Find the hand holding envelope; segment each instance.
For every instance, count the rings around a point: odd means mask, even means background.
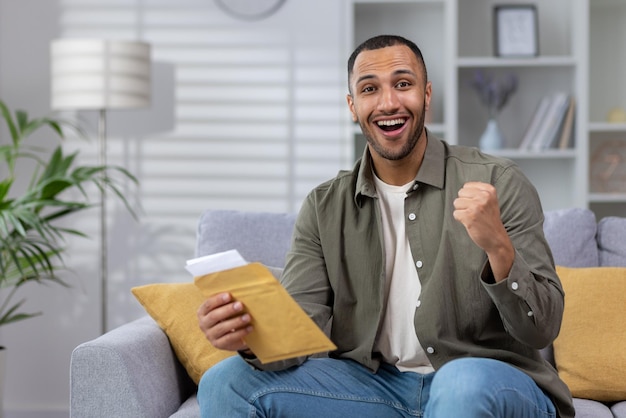
[[[253,332],[244,338],[247,345],[262,363],[266,363],[305,355],[334,350],[336,347],[293,299],[266,267],[259,263],[251,263],[195,277],[195,282],[205,297],[224,292],[230,293],[234,299],[241,301],[252,318]]]

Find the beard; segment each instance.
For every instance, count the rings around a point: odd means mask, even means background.
[[[394,161],[401,160],[410,155],[418,142],[421,135],[424,129],[425,119],[425,111],[422,111],[421,113],[415,130],[409,134],[408,140],[400,150],[396,151],[384,147],[381,143],[377,141],[372,131],[359,119],[359,124],[368,144],[370,145],[375,152],[385,159]],[[425,109],[425,102],[422,108]]]

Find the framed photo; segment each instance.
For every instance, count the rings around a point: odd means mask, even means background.
[[[539,55],[538,46],[538,34],[537,11],[535,5],[498,5],[494,7],[494,37],[495,55],[501,57],[533,57]]]

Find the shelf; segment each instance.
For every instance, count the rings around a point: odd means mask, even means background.
[[[487,57],[461,57],[457,59],[457,65],[459,68],[504,67],[572,67],[576,65],[576,61],[573,57],[565,56],[541,56],[534,58],[509,58]]]
[[[589,122],[589,128],[590,132],[626,132],[626,123],[620,123],[598,122]]]
[[[626,203],[626,193],[589,193],[589,201],[593,203]]]
[[[511,148],[513,149],[505,149],[488,151],[487,153],[496,156],[512,159],[576,159],[576,153],[574,149],[568,149],[564,150],[556,149],[550,149],[539,151],[527,151]]]

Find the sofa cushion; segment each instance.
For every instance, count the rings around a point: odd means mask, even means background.
[[[213,365],[222,360],[233,355],[232,352],[219,350],[213,347],[199,328],[196,313],[199,307],[205,299],[194,283],[160,283],[135,287],[130,290],[151,317],[155,320],[167,335],[177,357],[193,381],[198,384],[203,373]]]
[[[574,406],[576,415],[576,418],[614,418],[612,413],[610,409],[604,404],[596,401],[586,399],[574,398],[573,401]]]
[[[626,267],[626,218],[616,217],[605,217],[598,222],[598,228],[597,237],[599,252],[599,261],[601,266],[621,266]]]
[[[594,213],[587,209],[577,208],[545,211],[544,234],[553,253],[555,264],[572,267],[593,267],[599,265],[598,252],[596,241],[597,224]]]
[[[565,309],[560,333],[554,343],[554,355],[559,375],[568,386],[575,397],[604,401],[617,401],[626,399],[626,333],[622,332],[626,315],[626,268],[619,267],[571,268],[557,266],[557,272],[561,280],[565,294]]]
[[[181,405],[177,412],[170,416],[169,418],[200,418],[200,411],[196,393],[191,396],[184,402]]]
[[[230,210],[207,210],[202,214],[197,227],[196,256],[203,256],[233,249],[237,249],[244,259],[249,262],[258,262],[270,266],[283,267],[285,262],[285,256],[290,246],[292,233],[296,218],[295,214],[238,211]]]
[[[622,401],[615,404],[611,406],[611,410],[615,418],[626,418],[626,401]]]

